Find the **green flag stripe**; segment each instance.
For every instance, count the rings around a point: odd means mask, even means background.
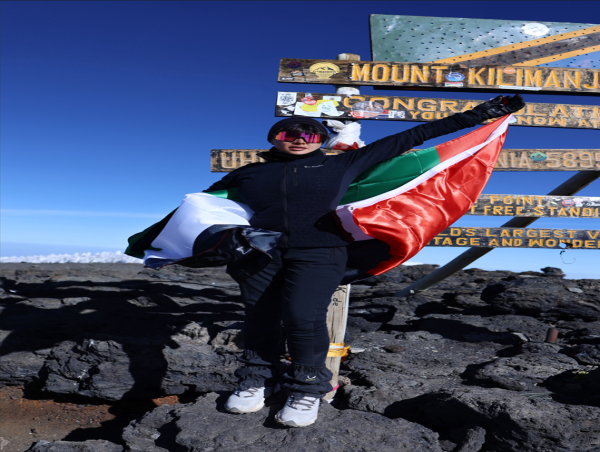
[[[381,194],[399,187],[412,180],[440,163],[440,159],[435,147],[432,147],[401,155],[382,162],[370,168],[355,179],[340,202],[340,204],[346,204],[370,198]]]
[[[128,240],[128,246],[124,253],[130,256],[142,259],[144,258],[144,251],[149,250],[161,251],[163,249],[152,247],[151,244],[165,227],[177,209],[175,209],[159,222],[154,224],[143,231],[131,236]]]
[[[370,198],[402,186],[441,162],[435,146],[425,149],[401,155],[377,164],[363,173],[353,181],[340,203],[345,204]],[[210,192],[208,194],[218,197],[242,203],[244,202],[239,196],[237,187]]]
[[[229,199],[237,202],[244,203],[244,202],[240,197],[238,193],[238,189],[235,187],[230,189],[226,189],[210,192],[206,193],[220,198],[226,199]]]

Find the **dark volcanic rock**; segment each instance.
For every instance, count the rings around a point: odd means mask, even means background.
[[[3,356],[0,360],[0,381],[5,385],[18,385],[30,383],[38,379],[40,371],[45,363],[46,356],[28,351],[17,351]]]
[[[572,344],[593,344],[597,345],[600,344],[600,322],[593,322],[587,323],[584,327],[580,324],[574,328],[570,331],[566,332],[563,337],[565,342]]]
[[[600,291],[597,286],[583,290],[576,287],[574,282],[566,280],[551,279],[538,277],[526,277],[515,276],[504,282],[490,285],[483,291],[481,298],[492,305],[495,310],[502,313],[509,313],[543,317],[547,319],[581,319],[585,321],[594,321],[600,319]]]
[[[393,420],[377,414],[354,411],[339,411],[326,404],[321,405],[318,422],[311,427],[297,429],[284,427],[276,423],[273,417],[282,405],[273,405],[269,411],[265,408],[259,412],[241,416],[221,412],[223,400],[217,400],[218,395],[211,392],[192,404],[159,407],[125,429],[123,436],[130,451],[135,452],[206,451],[282,452],[342,451],[419,452],[441,452],[436,433],[422,426],[400,419]]]
[[[574,347],[572,351],[575,359],[581,363],[593,365],[600,366],[600,344],[581,344]]]
[[[598,421],[600,406],[600,291],[596,280],[565,280],[561,270],[552,268],[520,273],[471,269],[458,272],[423,293],[397,298],[393,294],[433,270],[436,266],[407,266],[352,286],[346,342],[352,351],[340,368],[340,388],[332,406],[323,405],[317,425],[304,429],[285,429],[272,420],[284,397],[269,401],[270,407],[247,417],[221,413],[225,398],[235,386],[236,355],[243,347],[242,334],[243,309],[238,288],[222,268],[189,269],[173,266],[158,272],[133,264],[3,264],[0,280],[1,339],[0,352],[0,384],[26,384],[25,393],[36,394],[39,388],[66,401],[81,396],[104,400],[145,399],[178,394],[181,401],[209,393],[190,405],[161,406],[127,427],[124,438],[131,450],[145,451],[286,451],[422,450],[443,452],[562,451],[600,452]],[[37,443],[39,450],[87,451],[122,446],[89,442]],[[543,342],[549,327],[559,329],[558,340],[553,344]]]
[[[600,446],[600,408],[581,406],[565,405],[534,395],[500,389],[487,389],[473,388],[425,395],[419,398],[417,402],[405,407],[407,417],[412,420],[434,428],[445,429],[459,428],[469,423],[483,427],[486,431],[485,450],[500,452],[526,451],[567,452],[597,451]]]
[[[579,370],[580,368],[576,360],[561,354],[546,355],[540,354],[532,354],[506,358],[498,358],[473,370],[471,377],[476,381],[500,388],[516,391],[534,391],[539,390],[538,386],[549,378],[567,371]]]
[[[345,362],[342,367],[345,375],[351,379],[351,385],[343,387],[344,399],[342,407],[388,414],[395,402],[414,398],[420,395],[460,385],[462,381],[461,375],[470,363],[489,361],[496,354],[497,348],[486,344],[443,340],[443,336],[423,331],[401,333],[396,336],[380,333],[374,336],[378,345],[378,349],[373,348],[367,352],[361,353]],[[388,347],[402,347],[403,351],[392,353],[387,352]]]
[[[50,442],[42,440],[38,442],[26,452],[122,452],[125,447],[103,440],[89,440],[82,442],[78,442],[56,441]]]
[[[168,346],[164,346],[160,354],[154,351],[160,348],[160,344],[153,344],[151,339],[144,341],[124,337],[105,340],[88,340],[78,344],[69,341],[62,343],[53,349],[44,369],[47,376],[43,390],[57,394],[77,394],[88,397],[109,400],[120,400],[124,398],[154,398],[166,395],[180,394],[190,389],[200,392],[206,392],[214,390],[233,390],[237,383],[233,373],[239,365],[233,355],[216,353],[213,346],[202,344],[202,335],[199,341],[174,341]]]

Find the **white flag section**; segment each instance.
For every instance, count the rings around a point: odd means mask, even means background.
[[[152,247],[161,249],[161,251],[151,250],[146,250],[144,254],[144,260],[152,258],[161,259],[183,259],[193,255],[193,246],[196,239],[203,231],[214,225],[224,224],[238,226],[248,226],[254,211],[244,204],[227,199],[218,197],[205,193],[195,193],[187,195],[161,232],[152,243]]]

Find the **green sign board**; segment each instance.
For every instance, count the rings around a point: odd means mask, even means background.
[[[594,24],[461,18],[383,15],[375,14],[370,16],[370,24],[373,61],[418,62],[427,62],[448,64],[468,62],[470,66],[496,65],[519,66],[536,66],[586,68],[600,68],[600,25]]]

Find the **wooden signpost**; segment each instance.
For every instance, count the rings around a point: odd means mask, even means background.
[[[478,100],[450,99],[422,97],[364,95],[346,95],[300,92],[278,92],[275,115],[280,117],[293,116],[303,116],[328,119],[360,119],[428,122],[437,120],[458,112],[464,112],[485,101]],[[528,102],[524,109],[514,114],[516,121],[513,125],[520,126],[589,129],[600,129],[600,106],[553,103],[544,103]]]
[[[533,217],[580,218],[600,218],[600,197],[552,196],[517,195],[493,194],[481,194],[471,209],[465,215],[502,216]]]
[[[338,381],[340,365],[343,357],[348,353],[349,346],[344,344],[349,306],[349,300],[351,285],[343,285],[338,287],[337,291],[333,294],[331,303],[328,308],[327,317],[327,322],[330,341],[329,351],[326,360],[326,367],[331,370],[332,374],[331,386],[335,389],[325,396],[325,400],[331,400],[336,393]]]
[[[591,24],[527,23],[512,21],[402,16],[371,15],[372,54],[377,61],[360,61],[359,55],[341,54],[337,60],[281,59],[277,81],[285,83],[308,83],[336,85],[336,94],[287,91],[277,93],[275,117],[299,116],[347,121],[363,119],[428,122],[471,109],[483,101],[423,97],[363,95],[357,87],[365,84],[376,88],[511,92],[541,92],[592,95],[600,94],[600,69],[569,66],[568,59],[600,51],[600,26]],[[576,175],[545,195],[487,194],[480,196],[467,215],[516,216],[500,227],[450,227],[432,239],[428,246],[470,246],[469,251],[394,295],[405,296],[425,289],[449,276],[495,248],[600,249],[600,230],[526,228],[540,217],[567,218],[600,218],[600,197],[573,196],[600,176],[600,149],[504,149],[493,171],[579,171]],[[589,129],[600,129],[600,106],[528,102],[524,109],[514,114],[514,126]],[[337,385],[340,362],[348,347],[344,343],[350,285],[339,287],[332,299],[327,318],[330,341],[327,365],[333,374],[332,385]],[[261,160],[256,149],[212,149],[211,154],[211,171],[224,172]],[[460,41],[449,46],[447,42],[451,33]],[[324,397],[331,400],[335,390]],[[550,63],[553,67],[536,66]],[[340,151],[326,151],[334,155]]]
[[[503,149],[500,154],[494,171],[563,171],[600,170],[600,149]],[[211,172],[228,172],[247,164],[264,161],[256,154],[264,152],[268,149],[212,149],[211,154]],[[323,151],[329,155],[334,155],[344,151],[327,150]]]
[[[478,227],[474,228],[464,227],[451,227],[438,234],[427,246],[464,246],[487,247],[534,248],[545,248],[562,249],[567,248],[600,250],[600,230],[561,229],[509,228],[490,228]]]
[[[438,63],[393,62],[377,61],[350,61],[293,59],[285,58],[280,61],[278,81],[285,83],[303,83],[361,85],[411,89],[417,87],[431,90],[488,91],[517,92],[528,91],[599,95],[600,91],[599,79],[600,69],[522,66],[477,65],[459,62],[442,64]]]

